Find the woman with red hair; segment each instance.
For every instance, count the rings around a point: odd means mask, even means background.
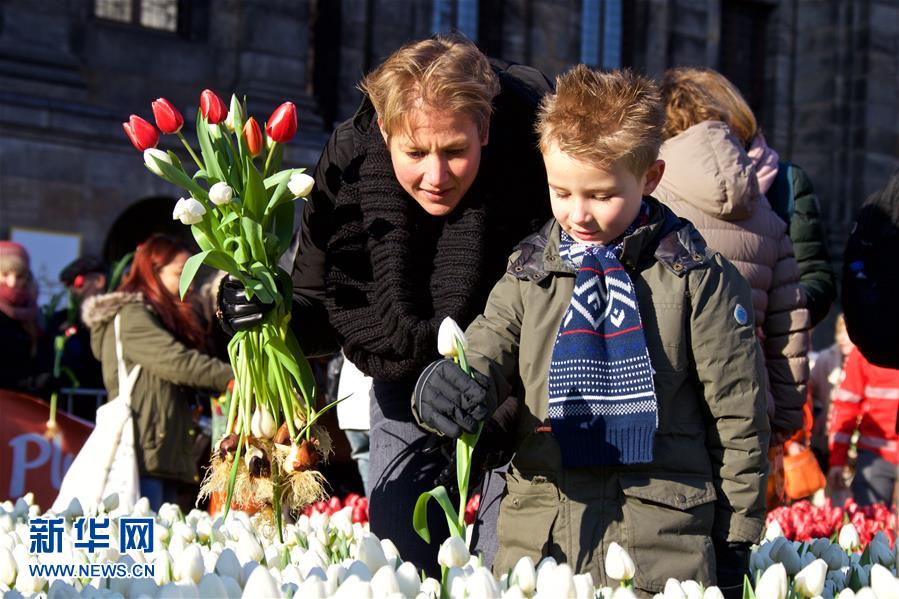
[[[123,355],[127,370],[138,364],[142,366],[131,399],[135,425],[135,447],[142,495],[148,497],[153,508],[157,510],[163,502],[175,502],[180,487],[185,484],[196,485],[200,481],[192,453],[196,432],[190,403],[195,388],[222,392],[233,375],[229,365],[206,354],[204,333],[190,304],[180,301],[178,289],[181,273],[190,253],[189,248],[178,238],[156,234],[138,247],[130,271],[116,292],[88,298],[82,309],[83,320],[91,330],[92,351],[102,364],[104,382],[110,397],[116,397],[118,390],[114,319],[119,314]]]

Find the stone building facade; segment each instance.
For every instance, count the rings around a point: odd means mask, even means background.
[[[474,37],[488,54],[533,65],[552,76],[581,61],[605,67],[628,66],[655,76],[674,65],[706,65],[719,69],[739,85],[758,114],[771,145],[807,170],[819,193],[831,232],[833,255],[838,260],[856,207],[899,166],[899,0],[3,0],[0,4],[0,238],[14,226],[80,232],[84,251],[115,253],[132,240],[126,233],[135,222],[163,227],[179,191],[146,171],[119,125],[132,111],[150,117],[149,101],[161,95],[170,99],[192,120],[199,91],[208,86],[225,95],[235,90],[249,95],[251,111],[262,121],[281,100],[291,99],[301,108],[300,134],[287,153],[292,165],[313,165],[332,125],[352,115],[361,97],[355,87],[361,76],[402,43],[455,27]],[[178,149],[171,138],[163,138],[162,146]],[[120,19],[123,4],[130,10],[128,19]]]

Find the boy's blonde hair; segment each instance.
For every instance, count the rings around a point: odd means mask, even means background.
[[[714,120],[725,122],[747,150],[759,131],[755,116],[748,104],[734,84],[718,72],[708,68],[686,67],[678,67],[666,70],[662,83],[661,89],[666,111],[665,138],[670,138],[697,124],[705,121]]]
[[[439,35],[428,39],[407,44],[394,53],[361,81],[359,88],[369,96],[387,134],[403,131],[408,132],[410,127],[409,116],[414,109],[427,108],[465,114],[472,118],[482,136],[488,131],[493,99],[500,91],[499,82],[486,57],[471,41],[460,35]]]
[[[558,144],[559,149],[572,157],[605,168],[620,160],[636,176],[642,176],[657,158],[662,139],[662,129],[665,116],[658,88],[654,82],[627,69],[608,72],[595,71],[580,63],[556,79],[556,91],[542,100],[538,113],[537,129],[541,151],[546,152],[553,143]]]

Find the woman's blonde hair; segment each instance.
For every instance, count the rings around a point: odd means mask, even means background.
[[[472,118],[482,136],[488,132],[493,99],[500,91],[499,82],[486,57],[474,43],[458,34],[437,36],[405,45],[394,53],[362,80],[359,86],[370,98],[388,136],[400,130],[408,132],[410,125],[408,118],[414,109],[427,108],[465,114]]]
[[[666,70],[662,83],[661,90],[667,117],[664,132],[666,139],[675,136],[692,126],[705,121],[715,120],[724,122],[747,149],[759,132],[757,121],[750,107],[736,86],[718,72],[708,68],[686,67],[678,67]]]
[[[651,80],[625,69],[608,72],[601,72],[580,64],[556,78],[556,92],[543,97],[538,113],[537,129],[541,151],[545,153],[555,142],[561,151],[578,159],[606,169],[619,160],[637,177],[641,177],[657,158],[662,139],[662,128],[665,116],[657,85]]]

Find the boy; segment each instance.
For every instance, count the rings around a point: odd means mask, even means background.
[[[494,287],[484,313],[467,328],[468,359],[478,373],[470,379],[450,360],[435,362],[421,374],[412,407],[422,427],[452,437],[471,430],[521,381],[524,401],[516,426],[516,448],[500,509],[495,573],[503,573],[526,554],[536,561],[547,554],[569,563],[576,572],[590,572],[597,584],[609,584],[603,565],[606,546],[614,540],[626,548],[636,563],[636,586],[647,593],[662,592],[667,577],[738,586],[748,565],[749,545],[759,540],[763,528],[768,436],[762,359],[754,331],[749,287],[730,263],[708,248],[693,227],[649,196],[663,175],[664,163],[657,159],[664,113],[655,84],[629,72],[598,73],[580,65],[557,79],[557,91],[542,102],[537,128],[547,173],[554,218],[540,232],[525,239],[511,257],[506,275]]]

